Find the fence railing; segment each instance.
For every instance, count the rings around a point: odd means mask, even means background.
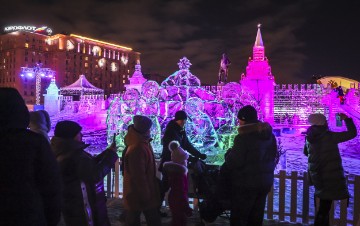
[[[316,212],[313,193],[314,189],[309,184],[306,172],[302,172],[294,171],[288,172],[281,170],[275,174],[274,185],[268,195],[265,212],[265,218],[270,219],[277,219],[281,221],[296,222],[306,224],[313,222]],[[348,200],[334,201],[332,207],[330,214],[330,225],[342,226],[353,225],[360,221],[360,175],[348,175],[347,178],[350,195],[349,203]],[[120,177],[120,165],[118,161],[111,175],[110,173],[106,180],[106,193],[108,197],[120,198],[122,195],[122,189]],[[193,203],[197,203],[195,199]]]

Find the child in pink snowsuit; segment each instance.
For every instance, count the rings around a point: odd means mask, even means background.
[[[172,215],[172,226],[186,226],[187,217],[192,216],[192,210],[189,205],[188,198],[188,188],[187,171],[188,173],[187,165],[188,153],[181,148],[178,141],[171,141],[169,144],[169,148],[171,152],[171,161],[164,163],[164,169],[167,174],[169,179],[170,191],[168,197],[169,204]]]

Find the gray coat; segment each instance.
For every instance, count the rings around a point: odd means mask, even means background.
[[[315,196],[325,200],[339,200],[349,198],[348,188],[342,164],[342,160],[339,152],[338,143],[344,142],[354,138],[357,134],[357,131],[352,119],[348,118],[344,120],[348,131],[340,132],[333,132],[329,131],[328,126],[311,126],[307,131],[306,143],[304,150],[304,154],[308,156],[308,169],[311,182],[315,187]]]

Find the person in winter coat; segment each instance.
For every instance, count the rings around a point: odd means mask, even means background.
[[[339,152],[338,143],[347,141],[356,137],[357,131],[352,119],[347,117],[345,114],[340,113],[340,119],[345,121],[347,131],[341,132],[335,132],[329,131],[329,129],[326,118],[323,114],[318,113],[309,115],[308,121],[311,126],[308,129],[306,133],[306,141],[304,149],[304,153],[308,158],[308,170],[310,177],[309,179],[315,188],[315,197],[320,198],[320,203],[318,211],[316,215],[314,225],[316,226],[325,225],[329,225],[329,213],[333,200],[340,200],[349,198],[349,194],[346,180],[342,164],[342,160]]]
[[[167,174],[169,178],[170,191],[168,196],[170,209],[172,214],[172,226],[185,226],[187,217],[192,216],[192,210],[189,205],[188,198],[188,188],[187,171],[188,173],[187,164],[187,160],[189,156],[187,152],[182,149],[178,141],[173,141],[169,143],[169,148],[171,151],[171,161],[164,163],[163,169]]]
[[[156,169],[154,156],[152,147],[150,143],[152,139],[150,137],[150,129],[152,125],[152,121],[147,117],[139,115],[135,115],[133,118],[133,124],[129,126],[128,131],[125,137],[125,142],[127,146],[127,150],[124,157],[124,167],[123,190],[124,207],[126,211],[125,221],[127,226],[140,226],[140,214],[143,213],[145,217],[148,226],[161,226],[161,221],[158,209],[158,204],[160,201],[160,197],[159,184],[156,175]]]
[[[268,123],[258,121],[257,112],[254,107],[247,105],[240,109],[237,116],[240,123],[238,130],[238,135],[235,137],[233,146],[229,149],[225,155],[225,161],[221,169],[227,172],[230,179],[231,193],[231,207],[230,225],[235,226],[258,226],[262,225],[266,199],[266,197],[273,184],[275,164],[275,159],[278,152],[277,147],[276,139],[272,132],[272,127]]]
[[[106,199],[104,189],[103,179],[111,170],[118,158],[116,151],[115,143],[112,143],[110,147],[95,157],[83,150],[90,145],[83,144],[81,132],[82,128],[78,123],[71,121],[59,121],[55,127],[54,136],[51,140],[51,145],[61,170],[63,183],[63,194],[62,211],[65,222],[67,226],[111,226],[107,214]]]
[[[164,135],[162,139],[163,148],[161,156],[161,159],[159,167],[159,171],[162,172],[161,191],[161,199],[159,205],[161,208],[161,204],[164,200],[165,194],[169,189],[169,185],[168,178],[166,172],[163,172],[163,166],[164,162],[171,161],[171,152],[169,149],[169,143],[174,140],[178,141],[181,147],[188,151],[191,155],[197,158],[204,160],[207,158],[206,154],[203,154],[196,149],[191,143],[188,138],[186,134],[185,127],[187,116],[186,112],[181,110],[175,113],[175,118],[168,123],[165,129]]]
[[[56,226],[60,220],[61,190],[61,186],[60,171],[49,143],[42,135],[35,133],[27,129],[29,122],[29,112],[24,101],[17,90],[12,88],[0,88],[0,190],[0,225],[18,225],[41,226]]]
[[[48,141],[50,144],[50,140],[48,134],[50,132],[51,128],[51,123],[49,115],[47,111],[43,110],[38,110],[40,111],[36,111],[30,112],[30,122],[28,128],[32,131],[43,135]]]

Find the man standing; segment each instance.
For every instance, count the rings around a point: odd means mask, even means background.
[[[107,215],[106,199],[104,189],[103,179],[111,170],[118,158],[116,151],[116,146],[114,142],[104,151],[95,157],[92,156],[84,150],[87,146],[82,140],[81,126],[77,122],[65,120],[57,123],[55,127],[54,136],[51,140],[52,147],[61,170],[63,183],[64,187],[63,194],[62,212],[66,225],[73,226],[110,226],[110,222]]]
[[[158,205],[160,198],[160,190],[158,181],[156,177],[156,168],[155,161],[151,144],[150,129],[152,125],[152,121],[147,117],[139,115],[135,115],[133,118],[133,125],[129,126],[128,131],[125,137],[125,143],[127,146],[127,150],[124,157],[124,180],[123,184],[124,198],[124,204],[126,211],[125,221],[127,226],[140,226],[140,213],[144,214],[148,226],[161,226],[161,220],[158,211]]]
[[[267,193],[269,192],[273,184],[275,164],[275,160],[277,153],[277,148],[276,139],[272,132],[272,127],[268,123],[258,121],[257,112],[254,107],[247,105],[240,109],[237,116],[240,123],[238,130],[238,134],[235,138],[233,147],[226,152],[225,157],[225,161],[222,167],[229,172],[231,180],[231,210],[230,225],[235,226],[262,226],[265,205]]]
[[[208,156],[199,152],[190,142],[186,134],[185,130],[185,126],[187,118],[187,115],[185,111],[180,110],[175,113],[175,119],[171,120],[166,127],[162,141],[163,145],[163,149],[161,157],[161,163],[160,161],[159,171],[162,172],[162,178],[161,199],[160,206],[164,199],[165,194],[169,188],[168,178],[166,174],[163,170],[163,166],[164,162],[171,161],[171,152],[168,147],[170,142],[175,140],[179,142],[181,148],[185,150],[195,157],[204,160]]]

